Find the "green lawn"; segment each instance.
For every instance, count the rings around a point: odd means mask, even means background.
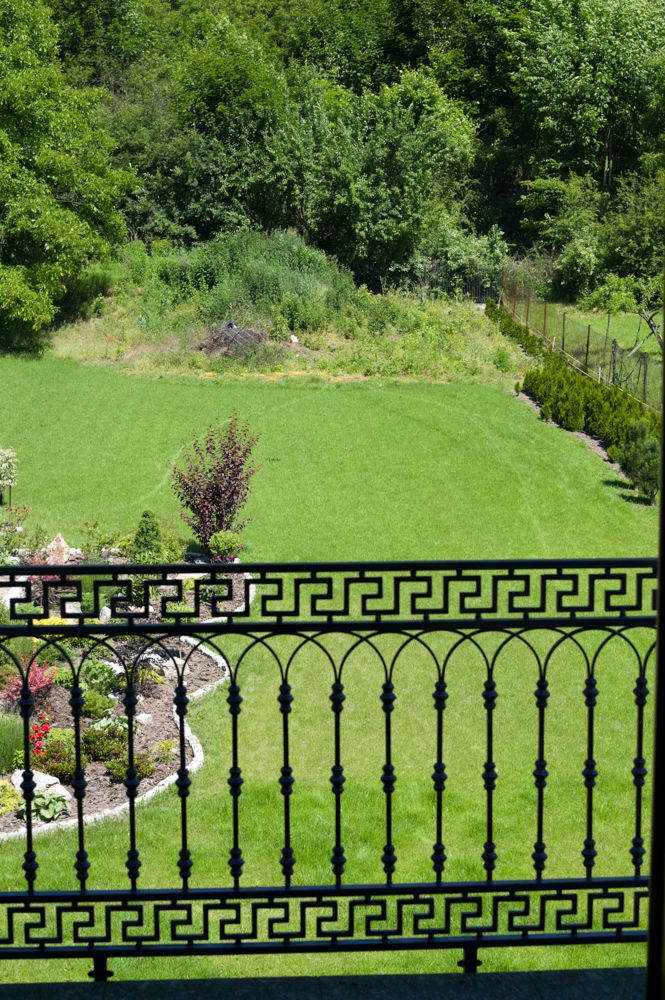
[[[657,511],[634,502],[631,492],[617,487],[616,476],[583,443],[560,429],[545,425],[503,385],[307,381],[236,381],[137,377],[60,360],[22,361],[0,358],[0,383],[3,401],[0,445],[16,448],[21,466],[15,502],[32,507],[32,521],[76,544],[84,521],[94,519],[124,531],[133,529],[146,506],[178,522],[178,508],[169,486],[169,470],[193,432],[236,409],[260,436],[257,456],[261,469],[254,480],[245,558],[261,560],[627,556],[656,554]]]
[[[168,470],[191,431],[236,407],[261,436],[246,556],[259,559],[459,558],[654,555],[656,547],[657,510],[629,502],[630,492],[614,487],[609,469],[575,437],[540,421],[502,385],[150,380],[60,361],[24,362],[0,360],[4,406],[0,443],[16,447],[22,464],[18,501],[32,504],[35,518],[76,542],[80,522],[92,517],[129,530],[147,504],[163,516],[177,514],[168,486]],[[515,644],[499,660],[495,758],[499,775],[496,800],[497,877],[529,875],[535,832],[532,768],[536,754],[535,663]],[[330,670],[321,655],[298,659],[293,669],[292,756],[296,782],[292,800],[297,882],[325,879],[332,838]],[[397,667],[394,747],[398,783],[394,798],[399,879],[426,878],[434,834],[434,803],[430,775],[435,757],[432,666],[428,656],[413,648]],[[383,715],[378,697],[383,674],[372,654],[353,656],[345,676],[348,699],[343,718],[344,834],[349,880],[380,878],[384,802],[380,780]],[[277,672],[268,654],[257,650],[242,669],[241,762],[246,783],[240,804],[247,884],[278,879],[281,814],[276,748],[280,723]],[[444,802],[450,878],[478,877],[482,872],[484,721],[481,660],[466,652],[451,666],[444,752],[450,778]],[[584,727],[583,658],[564,648],[552,663],[547,752],[551,777],[546,796],[546,838],[552,873],[582,872]],[[599,872],[626,872],[631,828],[629,810],[635,717],[633,697],[636,664],[620,655],[615,642],[599,665],[597,831]],[[207,752],[206,766],[194,779],[190,809],[195,885],[228,880],[230,801],[226,780],[229,764],[229,717],[223,690],[191,707],[191,721]],[[118,978],[356,973],[456,970],[458,952],[372,955],[124,961],[110,963]],[[143,885],[175,884],[178,802],[172,790],[138,812]],[[629,947],[500,950],[483,955],[484,969],[640,964],[644,950]],[[118,820],[88,830],[93,886],[125,883],[126,821]],[[62,832],[38,839],[41,887],[73,887],[74,837]],[[4,981],[85,978],[86,962],[0,964]],[[0,887],[20,886],[20,845],[2,844]],[[233,663],[234,646],[224,643],[223,651]]]
[[[596,311],[585,311],[569,303],[547,303],[546,314],[544,302],[531,299],[528,310],[529,327],[542,333],[546,322],[549,343],[556,337],[556,345],[561,346],[563,330],[563,318],[565,314],[565,337],[569,350],[572,345],[584,346],[586,342],[587,327],[591,325],[590,352],[600,352],[609,347],[615,338],[620,347],[630,349],[645,340],[640,350],[659,356],[662,352],[654,337],[648,335],[648,327],[637,313],[621,313],[609,314]],[[527,318],[527,301],[523,300],[517,303],[516,320],[525,323]],[[506,305],[510,312],[513,306],[510,300]]]

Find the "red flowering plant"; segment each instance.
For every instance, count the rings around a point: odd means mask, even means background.
[[[37,713],[37,722],[32,724],[29,738],[34,753],[38,756],[44,752],[45,746],[50,730],[50,725],[44,712]]]

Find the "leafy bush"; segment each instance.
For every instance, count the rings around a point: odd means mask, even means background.
[[[88,727],[83,734],[83,744],[88,755],[93,759],[103,763],[112,777],[120,782],[125,779],[128,763],[128,749],[127,720],[115,717],[111,719],[106,718]],[[139,779],[146,778],[154,773],[154,763],[148,754],[136,753],[134,757],[134,763]]]
[[[124,726],[120,718],[101,719],[97,724],[87,727],[83,734],[83,745],[86,752],[91,759],[104,762],[113,757],[124,756],[126,759],[128,739],[126,723]]]
[[[70,729],[52,728],[49,733],[45,746],[40,757],[40,769],[58,778],[61,783],[69,783],[73,778],[76,768],[76,760],[75,737],[74,731]]]
[[[167,521],[159,519],[162,541],[162,548],[161,561],[172,564],[183,562],[185,551],[185,543],[182,537],[173,524]]]
[[[209,540],[209,550],[213,558],[213,561],[228,562],[232,561],[244,547],[240,542],[236,531],[225,531],[221,530],[214,533]]]
[[[96,690],[92,689],[85,693],[85,703],[83,709],[83,713],[85,717],[93,720],[101,719],[110,713],[114,705],[114,700],[107,695],[103,694]]]
[[[95,520],[84,521],[84,528],[83,551],[88,562],[100,562],[105,558],[103,553],[107,550],[116,546],[118,542],[118,533],[100,527],[99,522]]]
[[[658,442],[651,436],[648,422],[645,420],[628,424],[623,445],[619,452],[619,461],[623,470],[636,487],[649,499],[653,501],[659,489],[660,457],[660,447]]]
[[[16,556],[19,548],[24,544],[24,523],[30,512],[30,508],[15,506],[10,508],[3,506],[0,510],[0,564],[5,563]],[[0,316],[2,311],[0,306]]]
[[[9,773],[13,768],[13,762],[16,751],[22,749],[23,743],[23,723],[21,717],[14,713],[1,713],[0,718],[0,773]]]
[[[194,437],[190,451],[185,454],[185,468],[174,467],[172,471],[172,485],[178,499],[188,512],[183,515],[184,520],[188,523],[203,546],[209,551],[210,538],[218,531],[240,531],[247,522],[238,522],[238,515],[248,498],[250,480],[257,470],[251,458],[257,439],[249,430],[248,423],[241,423],[234,411],[225,427],[219,424],[210,425],[203,438]]]
[[[45,822],[50,822],[56,820],[68,812],[67,800],[62,794],[55,792],[43,791],[35,794],[32,804],[33,815],[38,821]]]
[[[501,334],[515,341],[529,354],[540,357],[544,352],[542,340],[538,337],[530,333],[528,329],[519,324],[491,299],[487,299],[485,313],[488,318],[498,324]]]
[[[36,704],[43,704],[53,685],[56,671],[54,667],[46,663],[40,664],[36,662],[31,665],[29,675],[29,687]],[[6,705],[10,707],[16,705],[20,699],[23,683],[20,676],[15,673],[8,677],[4,678],[4,685],[0,694]]]
[[[19,793],[9,781],[0,780],[0,815],[14,811],[20,806],[22,799]]]
[[[125,779],[127,770],[127,756],[125,752],[123,755],[111,756],[103,761],[111,777],[118,781],[122,781]],[[153,762],[149,755],[140,753],[134,754],[134,767],[140,780],[149,777],[154,773],[155,767]]]
[[[608,272],[600,285],[582,299],[580,306],[585,310],[600,310],[611,313],[628,312],[637,312],[638,306],[636,284],[634,278],[623,278]]]
[[[150,752],[153,759],[156,763],[166,764],[173,761],[175,749],[177,745],[176,740],[164,740],[155,743],[152,747]]]
[[[284,337],[290,332],[321,329],[332,322],[336,313],[355,299],[355,288],[351,275],[320,251],[308,246],[296,234],[279,232],[268,235],[250,230],[221,234],[205,246],[192,252],[185,281],[202,293],[200,310],[202,319],[208,323],[221,323],[229,320],[274,325],[273,335]]]
[[[102,695],[107,695],[117,692],[122,683],[122,675],[118,675],[110,664],[100,660],[89,659],[82,665],[80,676],[82,686],[87,689],[86,696],[93,690]]]
[[[58,687],[68,690],[73,686],[72,670],[67,666],[56,670],[53,679],[53,684]]]

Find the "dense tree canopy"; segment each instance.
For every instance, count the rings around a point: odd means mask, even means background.
[[[648,128],[652,109],[654,75],[662,69],[665,48],[665,6],[647,0],[535,0],[527,22],[514,38],[515,66],[511,76],[515,98],[524,117],[534,123],[530,159],[536,170],[551,173],[590,173],[606,187],[611,184],[613,174],[637,167],[640,155],[652,147],[652,134]]]
[[[665,152],[665,9],[659,0],[177,0],[50,0],[0,0],[0,312],[7,337],[19,338],[51,322],[72,275],[125,237],[166,238],[177,244],[196,244],[238,227],[293,230],[349,267],[357,280],[375,288],[435,272],[452,277],[499,270],[506,250],[536,258],[555,293],[575,298],[623,281],[640,293],[654,281],[662,259]]]
[[[90,93],[67,85],[57,61],[56,35],[47,8],[37,1],[0,0],[0,320],[5,344],[30,344],[35,334],[54,317],[68,280],[90,260],[107,251],[112,243],[123,238],[123,220],[116,207],[124,178],[109,168],[109,142],[92,121],[94,103]]]

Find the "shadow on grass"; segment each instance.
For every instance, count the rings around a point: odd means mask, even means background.
[[[632,495],[625,495],[624,498],[627,502],[643,506],[652,506],[654,502],[648,498],[638,494]]]
[[[617,489],[621,489],[632,490],[633,488],[629,482],[624,479],[616,478],[612,479],[603,479],[603,485],[613,488]]]
[[[604,485],[614,489],[621,489],[625,491],[622,496],[622,499],[629,503],[640,506],[652,506],[653,501],[646,497],[636,492],[634,487],[626,480],[616,478],[603,480]]]

